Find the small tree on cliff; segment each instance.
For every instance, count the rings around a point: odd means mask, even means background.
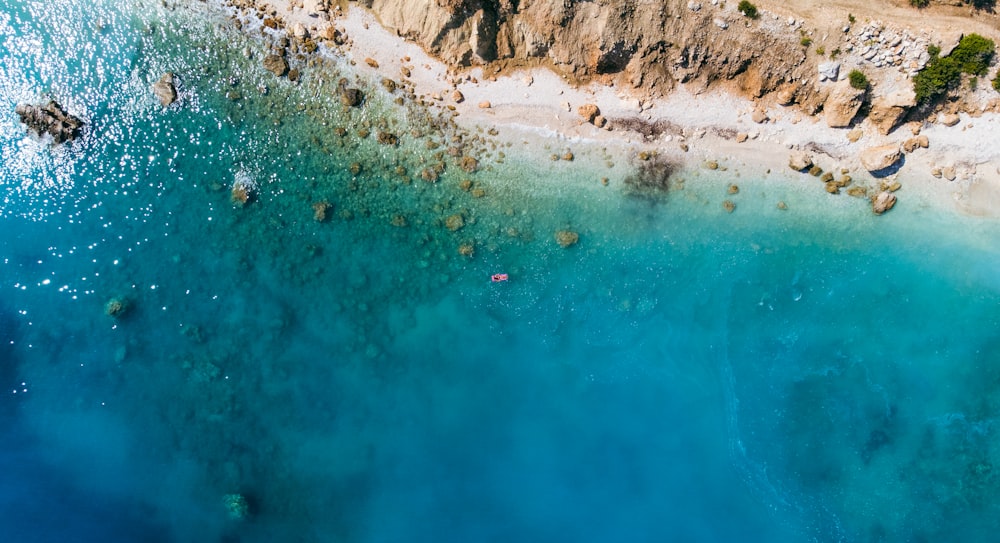
[[[756,19],[759,17],[759,13],[757,7],[753,4],[747,0],[741,0],[738,5],[738,11],[742,12],[745,16],[751,19]]]

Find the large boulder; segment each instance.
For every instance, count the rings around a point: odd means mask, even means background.
[[[853,88],[848,81],[842,81],[835,85],[823,105],[825,119],[829,127],[848,127],[863,103],[866,90]]]
[[[813,161],[810,155],[804,152],[790,154],[789,163],[789,167],[796,171],[803,171],[813,166]]]
[[[263,60],[263,67],[274,74],[279,77],[283,76],[289,71],[289,66],[286,60],[280,55],[271,54],[266,56]]]
[[[883,171],[897,164],[903,155],[898,144],[888,144],[867,149],[861,153],[860,158],[861,163],[864,168],[871,173]]]
[[[177,98],[176,88],[174,82],[174,74],[167,72],[159,80],[152,85],[152,91],[159,100],[162,106],[166,107],[173,103]]]
[[[47,134],[51,135],[55,143],[61,143],[73,140],[78,134],[80,128],[84,124],[82,120],[65,112],[57,102],[51,100],[43,106],[28,104],[18,104],[14,110],[26,126],[40,136]]]
[[[910,89],[893,92],[884,96],[880,96],[874,99],[869,113],[868,118],[883,135],[891,132],[915,104],[915,93]]]

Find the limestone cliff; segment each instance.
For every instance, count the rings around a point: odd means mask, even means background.
[[[677,0],[362,0],[381,20],[383,24],[454,66],[493,65],[501,67],[543,63],[575,80],[584,81],[601,77],[657,95],[668,92],[677,82],[708,84],[718,80],[734,80],[744,92],[757,97],[776,88],[783,82],[806,77],[816,70],[810,64],[795,32],[776,32],[761,21],[752,21],[730,7]]]

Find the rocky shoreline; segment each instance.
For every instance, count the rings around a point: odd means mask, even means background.
[[[438,111],[461,127],[504,127],[563,142],[614,146],[631,157],[652,156],[691,168],[723,162],[750,173],[764,174],[788,168],[790,155],[806,154],[811,162],[854,178],[850,195],[869,199],[876,214],[897,201],[885,195],[915,183],[950,197],[960,211],[994,216],[1000,200],[1000,155],[989,142],[989,134],[1000,133],[1000,96],[987,85],[965,90],[931,108],[915,105],[911,77],[929,61],[925,46],[937,42],[947,49],[958,42],[955,35],[942,36],[875,20],[858,20],[853,14],[835,27],[838,35],[816,35],[811,22],[762,8],[759,23],[720,3],[688,3],[670,13],[684,24],[696,25],[707,44],[726,32],[729,47],[746,52],[760,35],[770,36],[764,46],[786,59],[775,65],[756,53],[740,61],[699,49],[697,66],[669,70],[670,82],[646,78],[626,84],[631,64],[615,67],[541,62],[492,60],[479,54],[448,55],[447,31],[440,41],[427,45],[424,33],[437,28],[432,25],[419,31],[400,22],[398,9],[452,9],[449,25],[461,22],[457,13],[463,2],[426,6],[426,2],[331,4],[324,0],[228,0],[242,15],[233,20],[242,28],[252,18],[258,27],[283,36],[263,62],[277,77],[309,78],[309,57],[321,46],[350,61],[354,68],[396,93],[396,101]],[[847,77],[850,70],[864,70],[872,85],[855,89]],[[803,45],[814,36],[828,54],[803,53]],[[489,18],[482,15],[478,31],[464,34],[464,44],[475,44]],[[713,70],[712,61],[744,66],[739,73]],[[824,180],[825,193],[838,194],[844,186],[830,185],[841,178]],[[795,52],[776,43],[791,36]],[[358,106],[362,90],[351,89],[355,97],[348,105]],[[550,49],[545,59],[559,59]]]

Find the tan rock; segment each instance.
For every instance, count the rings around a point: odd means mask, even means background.
[[[919,135],[905,141],[902,146],[903,151],[910,154],[919,148],[927,148],[929,145],[929,141],[927,135]]]
[[[882,214],[892,208],[896,202],[896,197],[893,193],[886,191],[882,191],[872,199],[872,209],[875,214]]]
[[[961,121],[958,115],[954,113],[949,113],[938,116],[938,121],[942,124],[949,127],[957,125]]]
[[[938,167],[933,167],[930,171],[930,173],[933,177],[937,178],[941,178],[943,175],[942,168]]]
[[[754,123],[761,124],[767,122],[769,118],[766,112],[759,109],[755,109],[752,114],[752,120]]]
[[[596,104],[586,104],[579,107],[577,111],[580,116],[588,123],[592,123],[597,116],[600,115],[600,110]]]
[[[941,173],[942,177],[949,181],[954,181],[957,177],[957,172],[955,166],[946,166],[941,169]]]
[[[463,102],[465,99],[464,95],[459,90],[456,90],[452,93],[451,97],[454,102],[459,103]]]
[[[808,153],[800,152],[791,154],[789,160],[789,167],[796,171],[804,171],[814,165],[811,157]]]
[[[364,60],[367,65],[373,68],[379,69],[379,63],[375,60],[373,58],[367,57]]]
[[[604,128],[607,124],[607,119],[602,115],[598,115],[593,119],[593,123],[596,127],[600,128]]]
[[[492,106],[491,102],[487,100],[483,100],[485,101],[481,101],[478,105],[479,108],[484,109],[490,109]]]
[[[867,149],[861,153],[860,160],[863,167],[870,172],[877,172],[891,167],[897,163],[902,157],[902,153],[898,144],[888,144]]]
[[[750,136],[746,133],[738,133],[736,137],[736,142],[738,143],[742,143],[746,141],[749,137]]]
[[[882,134],[888,134],[895,128],[897,124],[916,103],[914,94],[912,90],[908,89],[899,91],[875,98],[872,102],[872,106],[868,118]]]
[[[855,89],[845,80],[836,84],[823,104],[824,116],[829,127],[848,127],[862,105],[866,91]]]
[[[783,85],[776,91],[775,96],[776,101],[779,105],[786,106],[793,105],[799,86],[793,83],[787,83]]]
[[[859,141],[863,135],[863,130],[855,128],[849,131],[846,136],[849,142],[853,143]]]

